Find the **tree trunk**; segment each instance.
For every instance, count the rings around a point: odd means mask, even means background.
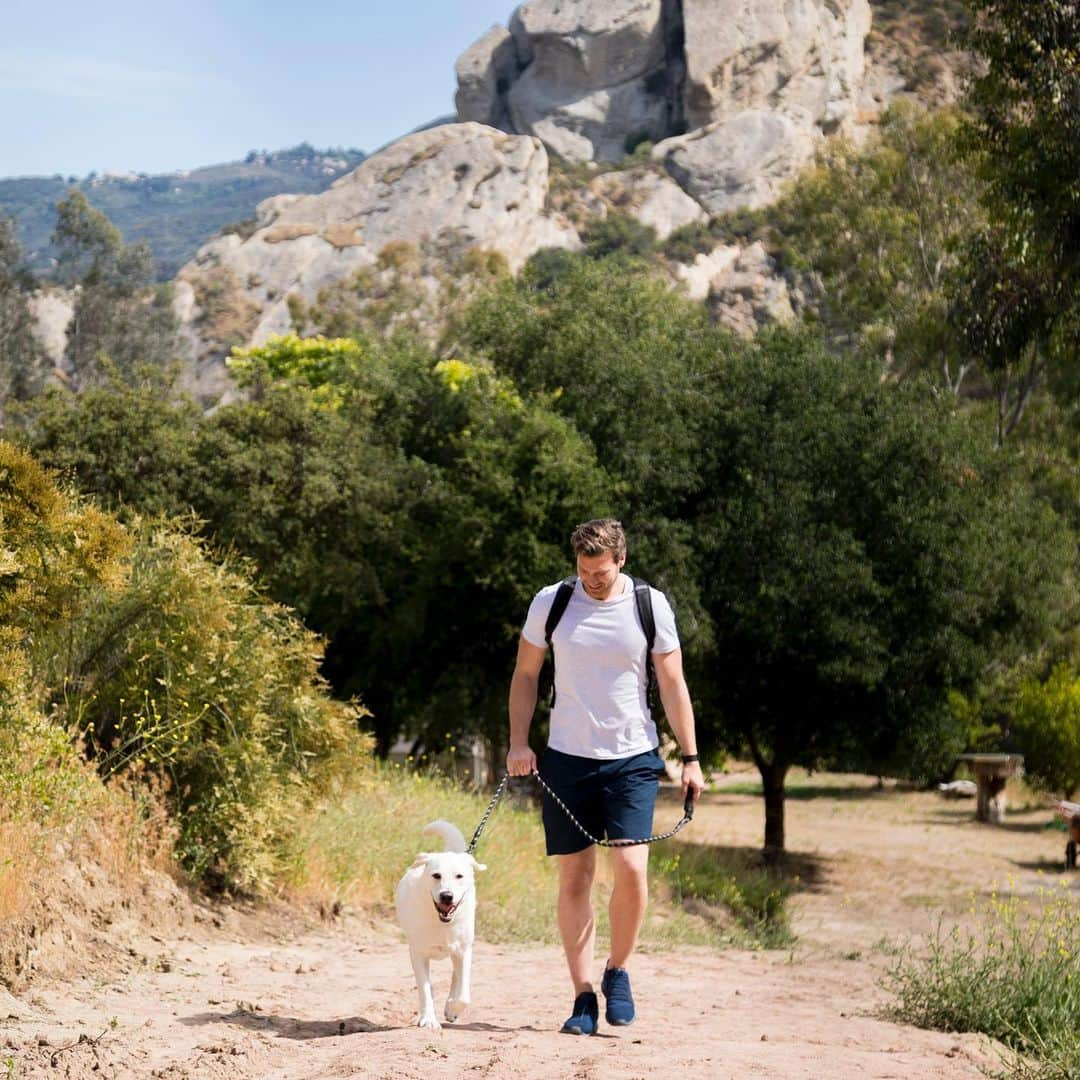
[[[783,855],[785,846],[784,829],[784,813],[785,805],[784,782],[790,764],[775,754],[771,762],[766,759],[753,733],[747,735],[752,757],[761,775],[765,802],[765,835],[763,853],[767,861],[776,861]]]
[[[788,766],[775,761],[759,765],[764,790],[765,808],[765,831],[763,852],[767,861],[775,861],[783,856],[785,845],[785,834],[784,823],[785,801],[784,782]]]

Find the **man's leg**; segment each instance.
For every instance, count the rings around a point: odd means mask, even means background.
[[[613,968],[625,968],[634,949],[647,907],[648,896],[647,881],[648,845],[611,848],[614,883],[609,905],[609,913],[611,942],[609,966]]]
[[[592,892],[596,863],[595,847],[591,846],[579,852],[558,856],[559,864],[558,923],[575,995],[593,990],[592,969],[595,932],[595,914],[592,901]]]

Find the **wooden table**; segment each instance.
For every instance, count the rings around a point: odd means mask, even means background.
[[[998,753],[959,754],[957,760],[967,763],[975,776],[977,788],[976,819],[984,822],[999,823],[1004,820],[1006,805],[1005,787],[1007,779],[1020,771],[1023,763],[1023,756],[1018,754]]]

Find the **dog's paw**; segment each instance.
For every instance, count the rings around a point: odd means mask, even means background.
[[[447,1000],[445,1008],[445,1019],[450,1022],[455,1022],[463,1015],[467,1008],[469,1003],[468,1001],[451,998]]]
[[[434,1013],[419,1016],[417,1026],[421,1028],[436,1030],[441,1029],[441,1025]]]

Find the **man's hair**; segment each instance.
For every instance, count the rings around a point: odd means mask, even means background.
[[[571,546],[575,555],[595,556],[610,551],[616,560],[626,553],[626,538],[621,522],[612,518],[602,518],[588,521],[577,526],[571,537]]]

